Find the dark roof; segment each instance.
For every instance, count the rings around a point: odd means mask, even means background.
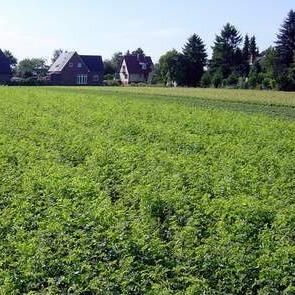
[[[11,71],[9,59],[5,56],[3,52],[0,49],[0,74],[11,74]]]
[[[101,56],[78,55],[77,53],[78,56],[86,66],[91,72],[103,72],[104,68],[102,58]],[[57,73],[62,71],[63,69],[71,59],[76,53],[77,52],[63,52],[65,53],[61,53],[61,54],[58,58],[52,65],[49,70],[50,73]]]
[[[80,57],[91,72],[102,72],[104,69],[103,60],[102,62],[102,57],[100,56],[83,55],[79,55]]]
[[[150,72],[152,69],[153,63],[151,57],[142,55],[128,55],[124,57],[127,67],[129,73],[140,74],[141,74],[145,72]],[[147,66],[147,70],[143,70],[141,66],[140,65],[141,63],[145,63]]]

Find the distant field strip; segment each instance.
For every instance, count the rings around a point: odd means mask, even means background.
[[[295,119],[295,105],[291,105],[295,100],[295,94],[293,93],[270,92],[258,91],[248,91],[204,89],[195,89],[163,88],[133,87],[101,87],[97,88],[91,87],[68,88],[59,87],[50,89],[54,92],[61,92],[65,91],[77,94],[86,95],[101,95],[123,97],[127,96],[136,99],[145,99],[157,102],[175,103],[195,107],[233,111],[238,111],[253,114],[258,114],[260,113],[272,116],[291,119]],[[262,99],[254,99],[251,94],[255,96],[261,94]],[[208,94],[213,93],[212,97]],[[289,104],[285,103],[289,100]],[[219,97],[217,93],[221,94]]]
[[[171,88],[149,87],[105,87],[101,90],[113,92],[114,91],[121,93],[134,93],[139,94],[162,95],[172,97],[187,97],[226,101],[241,102],[255,103],[281,105],[287,106],[291,106],[295,107],[295,92],[262,91],[256,90],[246,90],[224,89],[213,89],[191,88]]]

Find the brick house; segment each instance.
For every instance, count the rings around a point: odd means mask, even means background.
[[[130,55],[124,56],[121,66],[119,74],[121,83],[125,85],[126,85],[130,83],[151,83],[152,75],[153,67],[154,69],[153,63],[151,57],[138,54],[136,55]]]
[[[67,86],[80,85],[88,85],[93,86],[102,85],[103,80],[104,68],[102,58],[101,56],[80,55],[75,52],[63,52],[58,58],[52,65],[49,70],[49,74],[47,80],[53,85],[63,85]]]
[[[2,83],[6,83],[10,81],[12,77],[12,74],[9,60],[0,49],[0,84]]]

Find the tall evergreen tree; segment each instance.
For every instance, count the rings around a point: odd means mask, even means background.
[[[292,64],[294,56],[295,46],[295,11],[291,10],[288,15],[281,27],[279,32],[277,36],[277,42],[276,40],[277,49],[281,62],[287,66],[288,67]]]
[[[242,40],[241,36],[237,29],[232,25],[228,23],[223,28],[220,35],[217,35],[214,43],[213,50],[213,54],[212,59],[210,65],[212,72],[218,72],[222,73],[223,78],[227,78],[230,74],[234,72],[240,67],[241,61],[240,59],[241,51],[239,47]]]
[[[248,34],[245,35],[243,50],[242,51],[243,64],[242,69],[242,75],[244,76],[248,76],[250,69],[250,40]]]
[[[248,34],[245,35],[243,50],[243,56],[245,60],[249,62],[250,54],[250,40]]]
[[[259,54],[259,52],[256,41],[256,37],[254,36],[252,36],[250,40],[249,53],[250,51],[250,60],[251,64],[254,64]]]
[[[201,38],[197,34],[193,34],[188,40],[183,49],[183,54],[185,58],[185,79],[188,86],[194,87],[199,85],[202,76],[204,72],[204,68],[206,65],[207,59],[207,55],[205,46]]]

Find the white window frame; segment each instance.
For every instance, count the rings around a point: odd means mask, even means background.
[[[78,68],[82,68],[82,63],[80,62],[78,62],[77,66]]]
[[[87,85],[88,81],[88,75],[82,74],[80,74],[76,76],[76,84],[79,85]]]

